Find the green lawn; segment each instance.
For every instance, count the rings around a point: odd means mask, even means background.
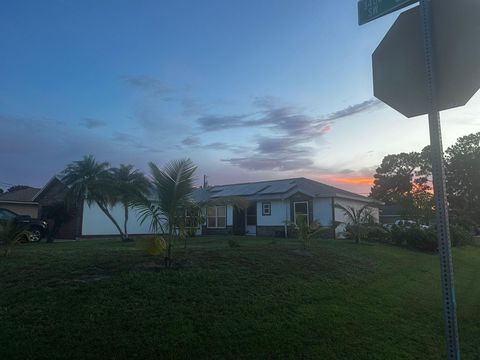
[[[347,241],[313,241],[310,253],[299,252],[300,245],[292,240],[237,237],[240,247],[230,248],[225,237],[191,239],[187,255],[180,249],[175,255],[189,260],[184,269],[164,270],[132,243],[120,243],[117,239],[47,244],[28,244],[17,247],[10,258],[0,258],[0,359],[198,359],[278,358],[305,359],[444,359],[443,319],[440,297],[438,256],[373,243],[356,245]],[[463,359],[480,359],[480,248],[465,247],[454,250],[460,335]]]

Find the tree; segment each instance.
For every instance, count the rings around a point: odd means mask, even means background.
[[[455,144],[449,147],[445,152],[446,168],[446,178],[448,198],[452,214],[451,215],[464,225],[471,226],[480,226],[480,131],[466,136],[460,137]]]
[[[124,224],[122,241],[128,241],[129,239],[127,225],[129,217],[129,208],[143,198],[148,192],[150,188],[150,184],[147,178],[138,170],[134,169],[133,165],[127,165],[121,164],[119,168],[112,168],[111,170],[113,185],[116,193],[115,200],[122,204],[124,211]]]
[[[69,195],[71,199],[77,207],[83,205],[83,200],[87,201],[89,207],[92,203],[96,203],[103,213],[107,216],[117,229],[122,239],[124,238],[124,234],[118,223],[112,215],[109,210],[114,204],[118,202],[118,190],[113,181],[109,168],[109,164],[106,162],[98,163],[92,155],[87,155],[81,160],[70,163],[62,173],[62,182],[69,187]]]
[[[359,243],[361,239],[367,234],[367,229],[365,225],[372,222],[372,217],[371,213],[372,209],[367,205],[362,206],[361,208],[357,209],[352,206],[343,206],[339,204],[335,204],[335,207],[343,211],[345,216],[347,217],[347,231],[354,239],[357,244]]]
[[[5,257],[9,256],[14,245],[15,245],[22,241],[26,241],[29,238],[30,234],[26,226],[22,226],[14,222],[8,222],[6,223],[0,223],[0,243],[2,243],[4,247],[4,255]]]
[[[388,204],[400,204],[403,209],[403,216],[427,223],[433,218],[434,204],[432,189],[430,185],[431,181],[431,172],[430,147],[426,146],[421,152],[414,152],[389,155],[385,156],[380,166],[376,171],[374,185],[371,190],[370,197],[383,201]]]
[[[166,164],[163,169],[158,168],[153,162],[149,163],[151,174],[151,179],[157,199],[157,202],[152,202],[147,199],[145,199],[137,205],[139,212],[139,218],[142,224],[149,219],[151,230],[157,233],[162,233],[166,235],[167,248],[165,260],[165,267],[171,267],[171,252],[174,241],[179,239],[184,236],[183,232],[185,221],[185,211],[192,206],[193,201],[190,196],[194,189],[193,184],[196,167],[190,159],[173,160]]]

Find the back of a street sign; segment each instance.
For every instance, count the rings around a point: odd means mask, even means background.
[[[436,94],[437,110],[444,110],[465,105],[480,87],[480,0],[432,0],[432,30],[436,79]],[[426,86],[426,76],[421,16],[418,6],[401,14],[372,55],[374,83],[374,95],[381,100],[407,117],[412,117],[429,113],[428,92]]]
[[[440,263],[447,355],[450,360],[460,360],[460,354],[450,237],[440,120],[439,111],[464,105],[480,89],[480,0],[419,0],[420,5],[401,14],[373,54],[374,95],[407,117],[428,114],[431,148],[432,176],[436,209],[436,222]],[[359,25],[414,3],[409,1],[395,0],[360,0],[358,4]]]

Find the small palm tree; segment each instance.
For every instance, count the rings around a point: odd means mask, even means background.
[[[26,227],[17,225],[13,222],[9,222],[4,224],[0,224],[0,243],[3,243],[4,247],[4,255],[5,257],[9,256],[14,245],[22,241],[28,241],[29,236],[29,232]]]
[[[98,163],[92,155],[87,155],[81,160],[70,163],[62,173],[62,182],[69,187],[69,195],[77,206],[81,206],[85,199],[90,207],[92,203],[96,203],[101,210],[111,221],[117,229],[121,237],[124,238],[124,234],[118,223],[112,215],[109,210],[114,204],[118,202],[119,191],[115,184],[109,171],[109,164],[106,162]]]
[[[185,218],[185,210],[191,207],[193,202],[190,196],[194,189],[193,184],[196,167],[190,159],[173,160],[166,164],[163,169],[158,168],[154,163],[150,162],[151,180],[154,190],[158,202],[152,202],[146,199],[136,205],[139,210],[139,217],[141,224],[149,219],[151,230],[157,233],[166,233],[167,239],[166,238],[167,245],[165,261],[165,267],[171,267],[171,252],[174,240],[180,238],[185,235],[180,231],[184,228]]]
[[[371,209],[367,204],[358,209],[351,206],[343,206],[339,204],[335,204],[335,207],[341,209],[344,213],[348,220],[347,225],[356,243],[359,243],[361,238],[365,232],[365,224],[370,222],[372,220]]]
[[[138,170],[134,169],[133,165],[127,165],[121,164],[119,168],[113,168],[110,170],[112,177],[113,185],[116,189],[116,195],[115,199],[122,204],[124,211],[123,241],[129,241],[129,236],[127,226],[129,215],[129,208],[132,206],[148,194],[150,187],[150,183],[143,173]]]

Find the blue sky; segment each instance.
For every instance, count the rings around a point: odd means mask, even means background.
[[[191,157],[199,167],[197,175],[207,174],[211,184],[305,176],[362,193],[368,192],[368,180],[384,156],[390,153],[419,150],[429,142],[426,117],[408,119],[373,98],[371,63],[371,54],[397,16],[393,14],[361,27],[357,26],[356,1],[280,0],[206,1],[95,1],[52,0],[0,2],[0,185],[17,184],[41,186],[68,163],[90,153],[115,165],[129,162],[146,171],[148,160],[161,165],[172,158]],[[443,112],[444,142],[447,147],[458,137],[478,130],[480,102],[478,93],[466,107]]]

